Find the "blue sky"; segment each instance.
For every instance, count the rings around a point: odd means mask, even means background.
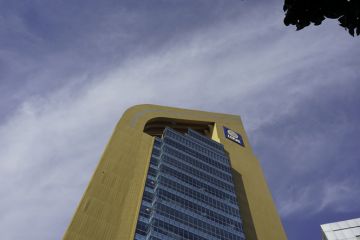
[[[295,28],[283,26],[282,1],[203,1],[158,0],[148,1],[36,1],[0,1],[0,225],[1,239],[61,239],[115,125],[126,108],[139,103],[150,103],[241,115],[253,148],[261,163],[289,239],[320,239],[320,224],[351,218],[360,217],[360,158],[360,100],[359,93],[360,57],[359,39],[352,37],[334,21],[327,20],[319,27],[312,26],[296,33]]]

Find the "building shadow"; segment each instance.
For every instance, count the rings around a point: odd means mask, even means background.
[[[258,240],[255,229],[250,209],[245,190],[244,185],[241,174],[236,171],[236,170],[232,169],[233,180],[234,180],[237,199],[239,205],[240,213],[243,223],[243,227],[246,239],[249,240]]]
[[[251,213],[250,208],[243,181],[242,176],[239,172],[232,168],[231,168],[237,199],[240,211],[240,215],[243,223],[243,229],[247,240],[258,240],[255,229]],[[225,152],[229,159],[229,155],[227,151],[225,151]]]

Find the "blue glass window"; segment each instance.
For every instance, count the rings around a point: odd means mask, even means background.
[[[157,240],[183,239],[196,240],[245,240],[232,177],[230,163],[222,145],[190,129],[187,134],[181,134],[169,128],[166,128],[161,139],[157,137],[155,140],[146,182],[135,235],[135,240],[146,240],[150,239]]]

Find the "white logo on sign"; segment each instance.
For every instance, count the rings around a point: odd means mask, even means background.
[[[228,132],[228,134],[232,137],[237,139],[239,137],[238,134],[233,131],[229,129]]]

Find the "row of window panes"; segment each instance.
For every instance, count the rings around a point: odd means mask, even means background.
[[[210,174],[220,178],[226,181],[226,182],[233,183],[232,178],[230,175],[231,174],[226,174],[221,171],[220,171],[207,163],[204,163],[203,161],[190,157],[186,155],[182,154],[184,156],[181,156],[181,153],[176,155],[178,155],[178,157],[167,153],[164,153],[160,156],[166,156],[180,160],[187,163],[195,168],[202,170]]]
[[[199,144],[192,142],[188,139],[184,137],[183,138],[177,137],[175,136],[178,136],[174,134],[173,136],[166,136],[163,138],[163,142],[166,143],[175,141],[186,147],[196,151],[198,153],[216,160],[221,162],[225,164],[228,164],[228,160],[225,156],[210,150]]]
[[[202,135],[195,131],[191,129],[189,129],[188,134],[189,135],[199,140],[199,141],[204,142],[208,145],[212,146],[212,147],[217,149],[221,151],[225,150],[224,149],[223,145],[207,137]]]
[[[198,219],[207,223],[213,226],[215,226],[227,231],[231,232],[235,234],[239,234],[239,232],[242,232],[242,224],[239,220],[237,221],[236,221],[231,218],[215,212],[210,210],[210,214],[209,216],[207,212],[201,212],[201,213],[195,210],[190,208],[186,208],[182,206],[177,202],[168,199],[164,200],[164,198],[161,198],[160,201],[156,201],[156,205],[159,204],[165,205],[171,208],[175,209],[180,212],[188,215]],[[203,206],[201,206],[205,208],[207,207]]]
[[[225,203],[225,201],[222,202],[210,197],[199,191],[197,191],[185,186],[182,184],[178,182],[176,182],[170,179],[165,176],[160,176],[159,179],[159,187],[164,186],[172,189],[187,196],[209,205],[220,210],[232,215],[237,216],[238,216],[238,209],[230,206],[229,205]]]
[[[200,144],[199,141],[187,135],[183,135],[179,133],[169,132],[167,134],[163,135],[162,142],[165,143],[167,139],[170,139],[190,148],[195,150],[201,153],[202,154],[215,159],[222,162],[226,163],[228,160],[223,151],[220,151],[209,146],[204,144]]]
[[[198,144],[203,147],[212,151],[220,155],[225,157],[224,153],[224,149],[218,150],[220,149],[214,148],[213,147],[208,145],[207,143],[192,136],[188,134],[186,134],[185,137],[190,141],[196,144]]]
[[[199,230],[183,224],[167,217],[159,214],[160,213],[155,213],[153,219],[160,220],[165,222],[180,229],[182,229],[189,232],[190,233],[192,233],[198,236],[200,236],[206,238],[210,240],[218,240],[218,239],[210,235]],[[178,236],[175,236],[175,239],[183,239]]]
[[[180,176],[178,175],[181,174],[187,179],[191,179],[190,181],[194,182],[194,181],[199,183],[202,186],[207,186],[205,187],[200,187],[200,189],[204,189],[205,190],[209,189],[209,193],[213,193],[214,191],[220,191],[221,193],[229,195],[235,197],[235,191],[232,190],[232,188],[228,189],[221,187],[210,182],[200,178],[197,176],[193,174],[189,173],[186,172],[177,166],[169,163],[167,162],[162,162],[160,166],[160,170],[165,167],[170,168],[175,171],[177,172],[176,176]],[[215,195],[216,193],[216,192],[214,193]]]
[[[199,135],[193,131],[189,129],[187,134],[182,134],[170,128],[171,129],[167,129],[164,133],[164,137],[166,137],[170,136],[170,137],[179,141],[187,145],[188,141],[192,142],[196,144],[200,144],[201,146],[202,147],[207,149],[204,153],[208,152],[208,150],[210,150],[218,154],[223,155],[224,149],[224,147],[220,144],[207,137]],[[215,144],[217,145],[212,145]]]
[[[194,177],[192,177],[177,170],[173,167],[165,164],[164,162],[160,167],[161,174],[162,173],[166,173],[177,178],[182,181],[191,185],[197,188],[202,189],[207,192],[225,200],[230,199],[236,199],[235,193],[231,193],[222,189],[220,189],[216,186],[210,185],[198,180]]]
[[[177,160],[178,159],[168,157],[164,155],[162,155],[162,161],[166,163],[168,163],[180,169],[185,172],[195,176],[204,180],[205,181],[215,185],[221,188],[223,188],[231,192],[234,192],[234,187],[232,183],[230,184],[219,179],[212,176],[207,173],[192,167],[191,165],[185,164],[181,161]]]
[[[199,189],[195,188],[189,184],[177,181],[173,176],[163,174],[159,178],[159,182],[158,187],[164,186],[169,188],[175,191],[183,194],[191,198],[195,199],[199,201],[207,204],[222,211],[229,213],[234,212],[238,209],[237,203],[233,201],[224,201],[221,199],[212,195],[211,195],[204,191],[199,191]],[[237,216],[236,212],[233,216]]]
[[[231,209],[238,210],[238,206],[236,200],[232,199],[222,199],[218,197],[208,193],[205,189],[199,189],[187,183],[180,181],[172,176],[167,174],[163,174],[158,178],[162,180],[157,184],[157,188],[161,186],[165,186],[170,188],[174,191],[184,194],[191,198],[195,199],[204,203],[208,203],[215,208],[229,212],[225,209]]]
[[[190,158],[192,158],[198,160],[215,167],[217,169],[222,171],[226,174],[231,174],[231,171],[229,165],[224,164],[205,156],[200,154],[195,151],[185,147],[180,144],[174,142],[171,144],[165,144],[162,149],[163,152],[170,154],[181,159]]]
[[[236,218],[239,220],[233,220],[234,216],[230,217],[223,213],[219,214],[218,212],[212,211],[212,209],[205,207],[207,206],[197,204],[196,202],[192,202],[192,204],[187,203],[188,199],[183,198],[182,196],[178,196],[175,194],[177,196],[170,196],[172,193],[162,188],[161,198],[160,196],[160,201],[156,201],[156,205],[160,203],[179,210],[180,211],[185,213],[188,210],[187,215],[197,216],[198,219],[200,215],[206,222],[215,226],[223,226],[224,229],[229,229],[230,228],[232,232],[239,231],[237,232],[242,232],[242,223],[239,217]],[[176,198],[178,201],[173,200],[172,199]],[[177,199],[178,197],[181,199]]]
[[[219,223],[223,223],[226,226],[230,225],[227,219],[237,222],[241,223],[240,216],[235,216],[212,206],[187,196],[182,193],[177,192],[170,188],[165,187],[161,185],[157,191],[157,197],[155,202],[160,201],[164,198],[164,193],[166,196],[168,201],[169,201],[173,204],[177,204],[182,207],[186,208],[199,214],[207,217],[207,218]],[[203,211],[205,207],[207,210],[204,212],[198,212],[202,209]],[[208,211],[214,214],[206,214]]]
[[[183,229],[172,225],[163,221],[156,219],[155,218],[152,224],[154,232],[155,231],[173,238],[174,240],[177,239],[196,240],[207,240],[206,238],[198,236],[199,235],[194,234]]]
[[[210,224],[204,221],[198,219],[169,207],[162,204],[157,204],[156,207],[156,212],[166,217],[193,228],[218,238],[225,240],[229,239],[230,240],[242,240],[241,236],[237,235],[234,234],[217,227],[213,224]]]

